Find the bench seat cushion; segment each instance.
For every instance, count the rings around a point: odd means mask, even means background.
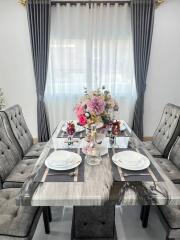
[[[19,191],[19,189],[2,189],[4,190],[0,190],[0,239],[6,240],[7,239],[12,239],[9,237],[14,237],[18,239],[20,238],[25,239],[31,239],[27,236],[29,236],[32,230],[32,224],[36,217],[39,209],[36,207],[27,207],[17,206],[15,200]]]
[[[180,228],[180,206],[160,206],[160,210],[169,226],[174,229],[176,228]]]
[[[145,146],[145,148],[149,151],[152,156],[157,157],[162,157],[162,153],[154,146],[156,145],[152,145],[154,144],[150,141],[145,141],[147,142],[143,142]]]
[[[156,160],[159,165],[168,177],[175,183],[180,183],[180,171],[170,160],[163,158],[156,158]]]
[[[3,188],[16,188],[21,187],[24,182],[26,179],[31,173],[35,165],[36,161],[36,159],[26,159],[28,160],[23,160],[19,161],[19,162],[14,168],[9,175],[5,180],[3,184]]]
[[[42,152],[46,144],[46,142],[39,142],[41,143],[37,143],[31,146],[27,153],[25,154],[24,159],[33,158],[38,158]]]

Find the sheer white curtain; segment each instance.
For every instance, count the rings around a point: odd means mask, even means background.
[[[117,4],[113,5],[93,4],[90,9],[88,4],[72,6],[68,4],[64,6],[58,5],[52,8],[50,54],[48,76],[45,97],[49,113],[51,132],[61,119],[75,119],[73,108],[78,99],[84,92],[84,87],[94,90],[99,87],[104,86],[111,91],[112,96],[116,98],[119,102],[119,118],[126,120],[130,125],[132,121],[134,106],[136,97],[133,62],[133,50],[132,43],[131,22],[130,9],[127,4],[123,6]]]

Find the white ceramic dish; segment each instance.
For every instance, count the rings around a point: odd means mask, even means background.
[[[143,155],[139,153],[132,151],[121,151],[123,152],[119,152],[113,155],[112,160],[116,165],[124,169],[129,170],[135,171],[142,170],[143,170],[149,167],[150,163],[149,159]]]
[[[76,153],[70,152],[63,150],[58,150],[60,151],[55,151],[49,155],[45,162],[45,165],[49,168],[55,170],[67,170],[72,169],[78,166],[82,161],[82,159],[80,155]]]

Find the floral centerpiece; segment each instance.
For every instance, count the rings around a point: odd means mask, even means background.
[[[115,99],[112,98],[110,92],[103,87],[101,88],[103,89],[98,89],[94,91],[91,92],[87,92],[87,90],[85,90],[85,94],[79,101],[75,107],[75,113],[77,117],[80,124],[84,125],[88,124],[89,125],[101,122],[104,124],[107,124],[113,120],[112,117],[112,113],[114,113],[114,111],[118,111],[118,105]]]

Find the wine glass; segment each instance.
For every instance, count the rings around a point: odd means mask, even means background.
[[[69,122],[68,124],[67,122],[67,127],[68,141],[68,145],[72,145],[73,143],[73,137],[75,133],[75,126],[73,122]]]

